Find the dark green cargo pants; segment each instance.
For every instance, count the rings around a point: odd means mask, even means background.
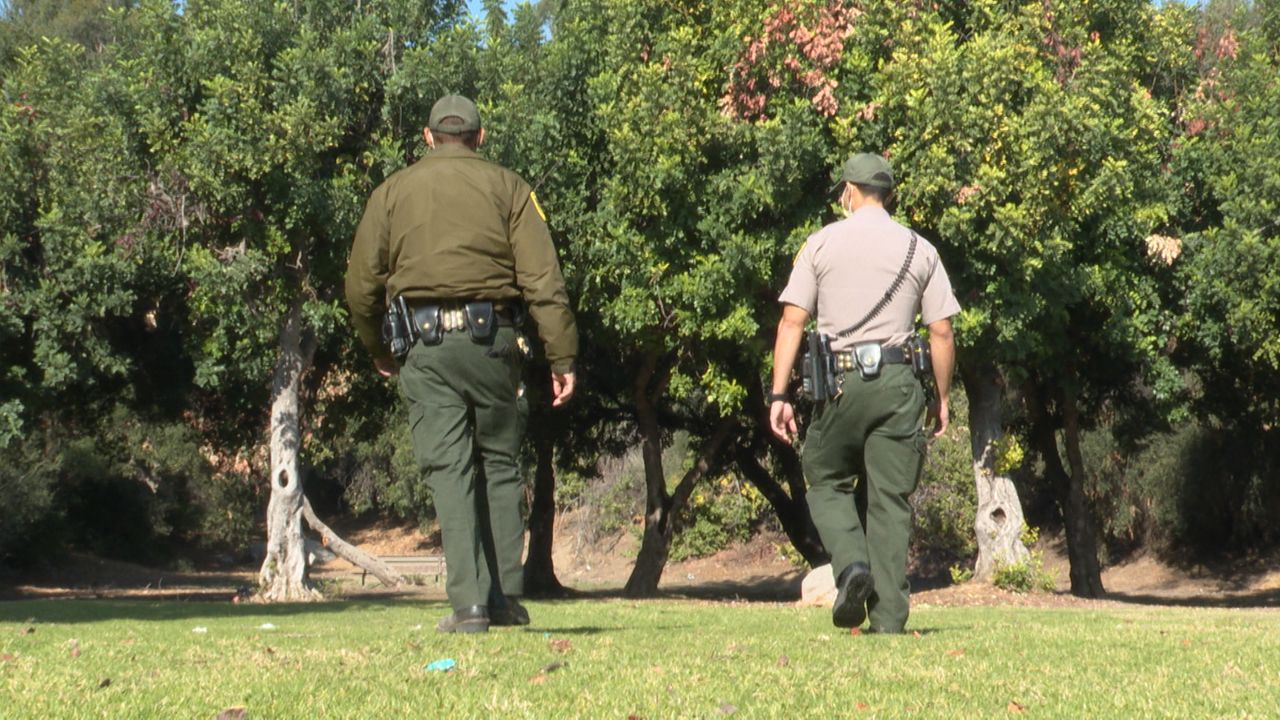
[[[419,343],[411,350],[400,372],[400,388],[408,406],[415,458],[431,491],[440,523],[447,566],[447,593],[454,610],[475,605],[489,605],[490,591],[516,597],[522,594],[524,527],[520,507],[523,491],[517,458],[527,419],[527,402],[520,394],[520,357],[513,328],[500,327],[491,345],[475,343],[466,332],[446,332],[441,343],[430,347]]]
[[[909,615],[909,587],[905,571],[911,527],[911,509],[907,500],[916,487],[922,467],[926,442],[921,425],[925,402],[920,384],[907,365],[884,366],[878,379],[862,380],[856,372],[847,374],[841,396],[826,404],[816,417],[805,439],[802,458],[808,486],[807,500],[815,526],[832,558],[832,570],[836,576],[853,561],[870,565],[876,589],[867,602],[870,627],[890,631],[902,631]]]

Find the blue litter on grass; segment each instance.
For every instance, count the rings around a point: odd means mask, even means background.
[[[431,672],[450,672],[456,665],[455,659],[447,658],[436,660],[426,665],[425,670]]]

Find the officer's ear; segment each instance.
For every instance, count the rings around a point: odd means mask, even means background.
[[[861,197],[861,193],[853,182],[845,182],[839,200],[839,204],[847,211],[852,212],[858,208]]]
[[[425,142],[429,148],[434,149],[435,147],[435,141],[432,133],[429,128],[423,128],[423,137]]]

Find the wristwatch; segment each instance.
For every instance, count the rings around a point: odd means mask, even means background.
[[[791,403],[792,399],[790,394],[786,392],[780,393],[768,393],[766,396],[767,403],[771,405],[775,402],[782,402]]]

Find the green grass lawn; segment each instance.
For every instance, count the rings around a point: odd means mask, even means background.
[[[48,600],[0,603],[0,718],[212,718],[224,708],[245,707],[249,718],[787,718],[869,717],[1272,718],[1280,716],[1280,613],[1263,610],[1205,610],[1138,607],[1102,610],[1000,608],[916,608],[910,625],[919,636],[853,636],[829,626],[829,612],[770,604],[603,600],[528,602],[535,623],[527,628],[501,628],[482,636],[444,636],[433,631],[444,604],[406,600],[354,601],[270,607],[171,601]],[[427,671],[427,664],[446,657],[457,662],[452,672]]]

